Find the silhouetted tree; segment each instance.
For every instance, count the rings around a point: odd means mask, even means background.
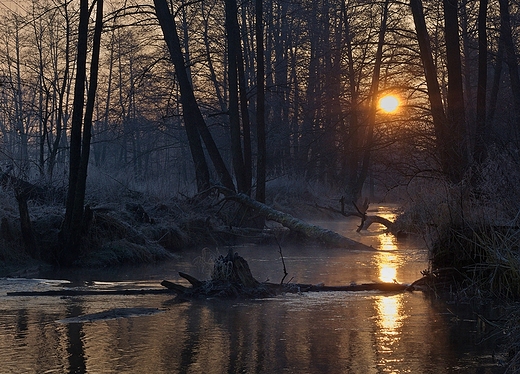
[[[72,262],[78,257],[81,242],[89,215],[85,213],[84,205],[86,188],[87,171],[89,161],[92,121],[97,85],[99,63],[101,35],[103,22],[103,0],[95,0],[97,7],[90,67],[89,87],[85,106],[85,84],[87,77],[87,61],[89,18],[90,13],[88,4],[88,0],[80,0],[80,19],[78,33],[78,42],[75,85],[72,122],[71,127],[69,181],[66,204],[66,210],[61,232],[64,247],[61,256],[61,260],[66,263]]]

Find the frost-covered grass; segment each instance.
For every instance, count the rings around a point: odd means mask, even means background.
[[[409,185],[410,202],[399,219],[400,224],[423,234],[430,249],[432,270],[451,269],[457,274],[460,281],[461,291],[469,295],[516,299],[520,298],[520,166],[514,155],[501,153],[492,155],[479,171],[477,177],[469,175],[465,181],[455,186],[438,179],[432,179],[414,182]]]

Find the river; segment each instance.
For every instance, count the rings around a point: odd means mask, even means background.
[[[393,293],[369,292],[332,292],[291,294],[260,300],[211,300],[180,302],[170,295],[51,297],[6,296],[7,292],[80,288],[84,289],[157,288],[162,279],[183,283],[176,272],[181,271],[203,279],[208,277],[212,256],[227,253],[227,248],[184,251],[177,259],[156,265],[89,270],[61,270],[33,279],[0,279],[0,373],[362,373],[503,373],[505,369],[501,363],[494,332],[487,328],[469,306],[450,303],[416,292]],[[288,274],[286,282],[343,285],[379,281],[410,283],[421,277],[421,271],[427,268],[427,251],[420,239],[408,239],[398,242],[375,224],[368,233],[355,233],[356,219],[314,222],[381,250],[365,252],[323,248],[319,246],[299,246],[280,243]],[[278,246],[242,245],[232,249],[247,260],[254,276],[261,281],[279,282],[284,274]],[[393,210],[381,207],[378,213],[392,219]]]

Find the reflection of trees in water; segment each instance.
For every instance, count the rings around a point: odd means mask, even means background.
[[[83,323],[71,323],[66,325],[66,333],[68,341],[67,352],[68,352],[69,370],[70,373],[86,373],[86,367],[84,347],[82,339],[83,335]],[[72,303],[67,306],[67,311],[66,313],[67,317],[75,317],[81,314],[83,310],[82,306],[76,303]]]
[[[15,337],[18,339],[24,338],[28,329],[28,313],[27,309],[21,309],[17,311],[16,326],[16,330]]]
[[[182,373],[195,369],[202,370],[207,373],[238,372],[268,372],[284,366],[286,344],[283,338],[285,334],[283,327],[274,323],[274,317],[269,313],[262,313],[261,303],[246,306],[237,304],[232,301],[221,301],[212,300],[199,303],[194,302],[182,312],[183,323],[178,326],[183,326],[185,330],[176,332],[176,337],[184,337],[183,341],[170,342],[180,347],[181,353],[179,360],[172,360],[179,365],[178,370]],[[275,317],[283,321],[283,314]],[[170,347],[169,352],[176,347]]]

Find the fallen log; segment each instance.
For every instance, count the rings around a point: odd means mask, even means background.
[[[65,297],[99,295],[128,295],[169,294],[173,291],[182,300],[213,298],[260,298],[271,297],[285,293],[320,292],[337,292],[341,291],[352,292],[366,291],[397,292],[420,290],[425,290],[424,281],[418,280],[410,285],[386,282],[355,284],[340,286],[333,286],[291,283],[282,283],[278,284],[258,281],[253,277],[246,260],[237,254],[231,251],[225,256],[220,256],[215,261],[211,279],[203,281],[183,272],[179,272],[179,276],[187,280],[192,285],[189,287],[166,280],[160,282],[164,289],[89,290],[79,289],[72,289],[40,291],[7,292],[7,296],[56,296]]]
[[[310,205],[318,209],[330,211],[341,215],[345,217],[357,217],[361,219],[361,222],[356,231],[359,232],[362,230],[367,230],[374,223],[378,223],[386,227],[386,230],[394,235],[398,233],[393,222],[383,217],[375,215],[367,215],[366,210],[357,208],[358,207],[354,204],[357,210],[353,211],[345,211],[342,205],[342,210],[338,210],[332,207],[328,206],[326,207],[316,204]]]
[[[267,282],[259,283],[256,289],[251,289],[247,290],[242,287],[235,287],[231,291],[227,288],[232,287],[232,283],[216,283],[212,281],[202,282],[201,287],[196,287],[188,288],[170,281],[164,280],[160,284],[174,292],[182,298],[232,297],[268,297],[286,293],[319,292],[349,292],[370,291],[393,292],[411,291],[415,290],[407,284],[381,282],[375,283],[371,283],[355,284],[343,286],[333,286],[291,283],[279,284],[271,283]]]
[[[301,234],[310,239],[316,240],[328,246],[335,247],[339,247],[356,250],[376,250],[372,247],[361,243],[343,236],[333,231],[314,225],[308,223],[302,220],[296,218],[289,214],[280,211],[252,199],[248,196],[242,193],[228,193],[226,198],[237,202],[254,210],[259,214],[264,216],[268,220],[277,222],[294,232]]]
[[[345,286],[331,286],[307,284],[285,283],[278,284],[266,282],[258,282],[252,275],[246,260],[236,253],[229,252],[227,256],[221,256],[215,260],[213,272],[210,280],[202,281],[179,271],[180,276],[188,281],[193,287],[188,287],[166,280],[161,281],[161,285],[174,292],[182,299],[191,299],[216,297],[221,298],[255,298],[270,297],[285,293],[318,292],[351,291],[366,291],[399,292],[413,289],[408,284],[390,283],[383,282],[379,283],[353,284]]]

